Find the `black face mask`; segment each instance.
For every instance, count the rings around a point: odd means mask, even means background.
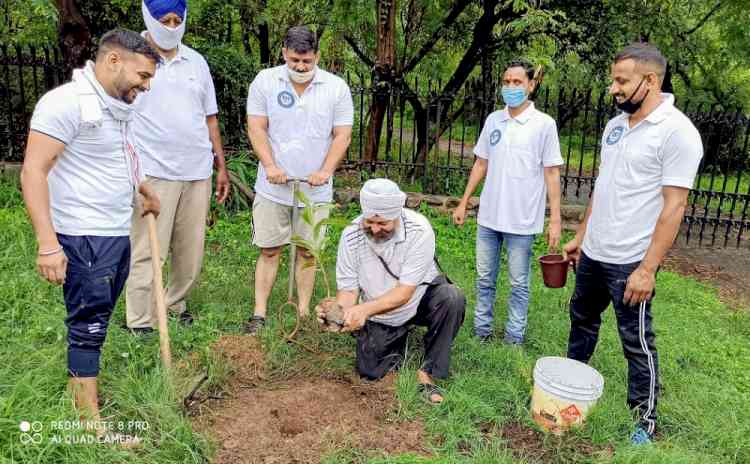
[[[633,114],[638,111],[641,107],[643,102],[648,95],[649,91],[648,89],[645,96],[638,102],[633,102],[632,99],[634,95],[638,92],[646,77],[644,76],[635,90],[628,99],[622,102],[618,102],[615,98],[615,104],[617,108],[624,112],[629,114]]]

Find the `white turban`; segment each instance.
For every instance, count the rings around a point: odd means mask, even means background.
[[[360,191],[360,203],[363,214],[365,218],[370,218],[376,215],[387,220],[394,220],[400,216],[406,201],[406,194],[402,192],[396,183],[388,179],[382,178],[367,180]]]

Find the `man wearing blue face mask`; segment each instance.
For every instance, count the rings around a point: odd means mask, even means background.
[[[224,162],[223,149],[217,116],[218,110],[213,81],[208,65],[200,54],[181,43],[187,19],[186,0],[147,0],[141,4],[146,30],[142,35],[162,57],[164,62],[152,82],[152,92],[136,102],[134,127],[148,184],[160,195],[163,210],[157,221],[157,233],[161,252],[160,261],[164,264],[170,251],[170,271],[166,294],[166,302],[170,310],[179,316],[180,322],[191,323],[192,314],[186,310],[186,299],[200,276],[203,258],[206,217],[210,206],[212,167],[216,169],[216,199],[221,204],[228,194],[229,181]],[[131,272],[126,290],[127,327],[136,333],[147,333],[153,330],[152,268],[147,224],[136,209],[133,215]]]
[[[353,104],[349,87],[343,79],[321,69],[317,65],[320,58],[317,36],[307,28],[300,26],[292,28],[287,32],[282,50],[285,64],[261,71],[250,85],[247,102],[248,135],[254,151],[260,162],[255,189],[257,194],[253,206],[253,243],[262,249],[255,270],[255,306],[253,315],[246,325],[246,332],[254,335],[264,326],[268,299],[276,277],[282,247],[290,243],[293,230],[305,239],[312,240],[312,229],[299,218],[297,224],[292,224],[292,196],[290,187],[287,183],[288,176],[308,178],[308,184],[303,184],[300,189],[314,203],[329,203],[332,199],[332,175],[343,159],[350,142],[353,122]],[[314,281],[315,269],[312,265],[312,256],[302,248],[297,248],[296,278],[299,313],[304,316],[308,314]]]
[[[537,109],[528,98],[536,86],[533,66],[525,60],[517,60],[510,63],[503,75],[502,95],[506,108],[489,114],[474,150],[476,157],[462,200],[453,213],[454,224],[463,225],[468,201],[483,178],[487,177],[480,199],[476,247],[477,283],[477,303],[474,322],[474,333],[483,343],[491,339],[493,328],[493,313],[501,250],[504,242],[507,249],[508,267],[511,289],[508,305],[508,315],[503,342],[512,345],[522,345],[525,339],[529,299],[529,281],[532,246],[536,235],[544,230],[545,196],[549,197],[550,219],[547,237],[549,249],[558,248],[561,232],[560,197],[560,166],[564,162],[561,156],[555,120]]]

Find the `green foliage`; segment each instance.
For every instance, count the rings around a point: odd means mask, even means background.
[[[34,0],[30,1],[16,0],[4,0],[0,13],[0,35],[5,43],[21,45],[44,45],[55,44],[57,40],[55,24],[58,18],[58,13],[51,1],[47,0]]]
[[[747,26],[748,0],[686,1],[660,0],[649,2],[625,3],[620,0],[528,1],[496,2],[497,21],[490,42],[484,45],[490,50],[495,79],[506,61],[521,54],[547,66],[547,86],[605,87],[609,79],[609,66],[616,50],[632,41],[647,40],[660,46],[670,62],[669,84],[680,97],[750,110],[750,88],[745,84],[750,78],[750,30]],[[315,0],[302,4],[288,0],[190,0],[186,43],[194,45],[207,55],[217,49],[209,61],[217,78],[236,84],[247,84],[260,66],[260,50],[268,50],[270,63],[279,63],[282,36],[291,25],[306,24],[321,33],[322,64],[342,72],[349,71],[369,76],[371,71],[344,38],[357,45],[361,52],[373,60],[377,42],[376,2],[371,0]],[[415,78],[448,81],[464,58],[480,51],[468,49],[482,13],[482,2],[470,2],[452,22],[444,23],[447,14],[459,2],[455,0],[413,0],[397,2],[395,44],[397,66],[403,66],[419,54],[422,47],[434,40],[433,46],[416,67],[404,77],[411,83]],[[10,19],[0,23],[5,42],[36,45],[56,43],[57,11],[50,0],[7,0],[5,10]],[[95,37],[116,25],[143,30],[139,0],[76,0]],[[234,91],[245,93],[246,88],[226,85]],[[478,65],[471,77],[479,77]]]

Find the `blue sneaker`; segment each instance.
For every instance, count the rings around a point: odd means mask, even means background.
[[[648,433],[642,426],[637,426],[635,430],[630,437],[630,441],[632,445],[637,446],[647,445],[653,443],[653,435]]]

